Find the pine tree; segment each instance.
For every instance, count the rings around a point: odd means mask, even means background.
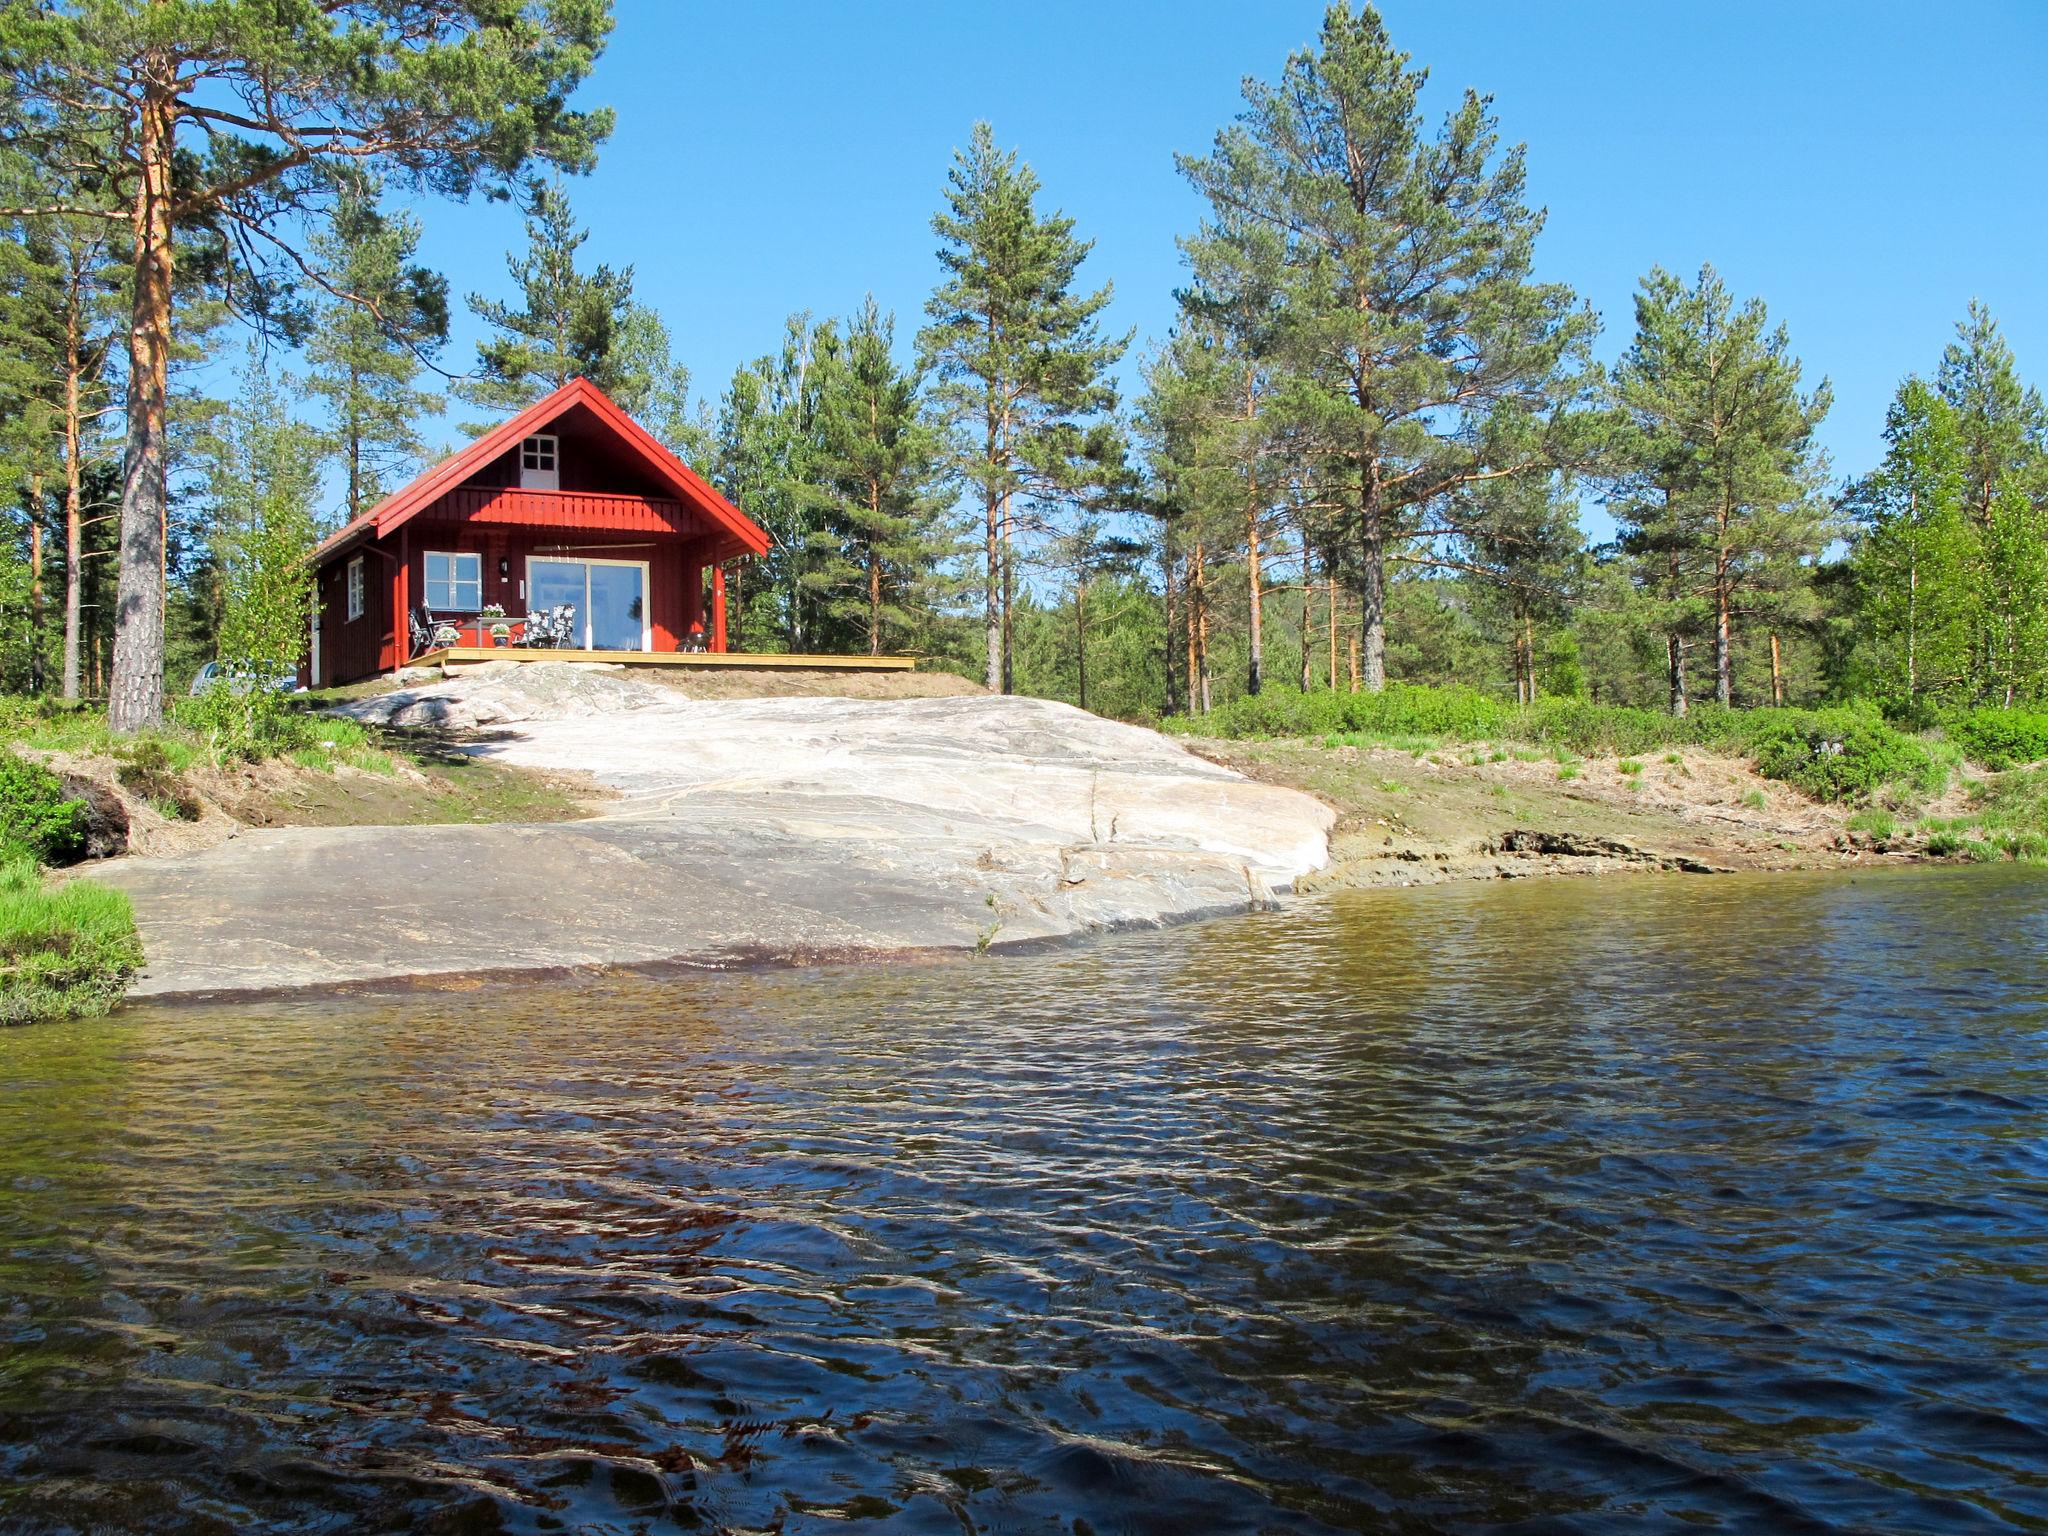
[[[2041,698],[2048,683],[2048,513],[2044,513],[2043,500],[2018,472],[2009,472],[1998,480],[1983,536],[1985,569],[1989,577],[1982,590],[1983,628],[1988,637],[1986,680],[1989,693],[2007,708]]]
[[[478,375],[459,391],[465,400],[492,413],[512,414],[580,375],[610,394],[619,391],[623,362],[620,345],[632,308],[632,268],[617,271],[602,264],[587,274],[578,270],[576,258],[589,233],[577,227],[564,187],[556,183],[533,187],[526,221],[527,249],[507,258],[507,267],[520,297],[518,306],[472,293],[468,301],[473,312],[497,333],[480,343]],[[465,424],[465,430],[480,434],[489,424]]]
[[[1725,706],[1733,701],[1733,633],[1740,620],[1785,609],[1805,586],[1808,564],[1825,547],[1833,531],[1828,507],[1817,494],[1824,464],[1813,434],[1832,401],[1826,380],[1808,395],[1799,393],[1801,369],[1783,325],[1772,330],[1760,299],[1737,306],[1717,274],[1707,266],[1691,287],[1659,268],[1644,279],[1636,302],[1636,340],[1615,371],[1614,393],[1631,427],[1638,479],[1655,488],[1656,499],[1624,504],[1625,531],[1648,558],[1669,564],[1668,602],[1704,601],[1713,641],[1716,697]]]
[[[1116,397],[1107,375],[1128,346],[1129,337],[1104,338],[1097,323],[1112,294],[1108,285],[1090,294],[1074,291],[1079,268],[1093,245],[1074,236],[1074,220],[1062,214],[1039,215],[1035,205],[1041,183],[1015,152],[998,151],[990,124],[976,123],[968,150],[955,153],[944,210],[932,219],[945,275],[926,305],[928,323],[917,340],[923,365],[935,378],[934,401],[953,430],[957,470],[982,504],[984,529],[984,606],[987,686],[1009,692],[1015,678],[1007,653],[1007,616],[1016,583],[1015,559],[1021,495],[1052,499],[1088,474],[1080,460],[1088,426],[1114,407]]]
[[[1963,451],[1967,505],[1981,527],[1988,527],[2002,483],[2011,474],[2027,472],[2048,448],[2048,412],[2037,389],[2020,383],[2014,356],[1985,304],[1972,300],[1965,320],[1958,324],[1956,338],[1944,351],[1937,377],[1938,391],[1954,413]]]
[[[44,184],[0,217],[103,219],[127,232],[133,262],[118,616],[108,718],[117,731],[155,725],[163,711],[169,372],[179,333],[173,305],[179,231],[210,228],[219,260],[241,270],[236,292],[246,304],[276,290],[263,269],[305,270],[294,235],[319,219],[345,175],[389,169],[446,196],[504,187],[534,158],[581,170],[609,128],[609,114],[575,112],[567,104],[610,30],[609,0],[552,0],[511,8],[492,0],[410,0],[406,5],[211,5],[174,11],[159,0],[59,0],[58,4],[0,6],[0,56],[10,87],[0,98],[0,136],[34,153]]]
[[[1886,414],[1884,465],[1851,488],[1845,503],[1862,530],[1852,555],[1863,641],[1874,662],[1881,695],[1888,703],[1910,710],[1925,697],[1939,697],[1971,684],[1969,669],[1975,530],[1965,508],[1967,481],[1964,446],[1954,408],[1921,378],[1904,380]]]
[[[904,636],[914,630],[929,607],[935,569],[954,552],[940,525],[934,490],[941,444],[924,417],[918,372],[898,367],[893,357],[894,317],[881,315],[871,295],[846,330],[842,357],[822,405],[822,436],[834,502],[834,527],[819,532],[825,557],[815,577],[829,616],[861,625],[869,655],[881,655],[885,631]]]
[[[834,504],[824,434],[824,405],[834,391],[842,345],[834,322],[815,322],[805,313],[789,316],[781,349],[739,369],[720,404],[715,477],[721,490],[770,536],[767,556],[748,564],[759,580],[741,604],[741,625],[751,627],[756,617],[781,631],[781,641],[791,652],[815,648],[821,620],[823,550],[816,538]]]
[[[1538,694],[1545,653],[1544,642],[1569,614],[1586,561],[1576,499],[1551,475],[1533,473],[1482,482],[1468,491],[1470,505],[1463,520],[1472,531],[1465,541],[1477,580],[1470,586],[1476,607],[1497,620],[1496,631],[1507,635],[1518,702],[1533,703]]]
[[[371,198],[360,192],[341,201],[328,228],[309,241],[314,258],[324,266],[335,294],[319,305],[305,351],[310,392],[327,405],[329,449],[340,459],[343,476],[343,521],[352,521],[415,470],[427,451],[419,423],[444,408],[442,396],[415,387],[415,380],[447,340],[449,315],[447,279],[414,262],[421,226],[411,215],[384,216]]]
[[[1199,397],[1194,407],[1204,445],[1197,464],[1189,465],[1188,491],[1218,517],[1233,516],[1239,528],[1231,541],[1243,552],[1248,604],[1246,693],[1259,694],[1264,680],[1264,605],[1267,555],[1291,470],[1283,451],[1287,439],[1271,408],[1283,378],[1277,367],[1286,321],[1283,296],[1285,247],[1271,227],[1224,208],[1182,246],[1193,281],[1180,295],[1182,348],[1181,377]]]
[[[1423,136],[1418,97],[1426,75],[1393,48],[1375,9],[1329,8],[1317,48],[1290,57],[1278,85],[1247,81],[1245,110],[1204,158],[1181,157],[1182,171],[1210,203],[1217,227],[1243,220],[1266,227],[1284,250],[1280,360],[1287,376],[1275,408],[1303,435],[1319,470],[1316,502],[1334,509],[1333,535],[1361,607],[1363,684],[1377,691],[1385,682],[1387,571],[1391,559],[1426,561],[1446,530],[1431,519],[1457,504],[1456,491],[1485,476],[1575,462],[1580,451],[1563,408],[1584,396],[1594,321],[1563,285],[1535,283],[1530,266],[1543,215],[1525,206],[1523,150],[1501,151],[1487,99],[1468,91],[1434,140]],[[1527,462],[1488,465],[1478,454],[1473,425],[1508,407],[1551,422],[1554,430],[1527,435]]]

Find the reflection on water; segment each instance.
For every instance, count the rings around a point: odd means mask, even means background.
[[[0,1524],[10,1531],[701,1530],[1168,1530],[2048,1529],[2048,882],[2024,872],[1941,871],[1875,877],[1639,878],[1384,893],[1033,957],[173,1010],[0,1036]]]

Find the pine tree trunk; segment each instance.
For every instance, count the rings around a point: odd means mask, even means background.
[[[1339,620],[1336,581],[1333,562],[1326,562],[1324,570],[1327,632],[1327,681],[1330,692],[1336,691],[1338,680]]]
[[[1777,707],[1782,707],[1784,703],[1784,694],[1781,669],[1780,642],[1779,636],[1775,631],[1770,634],[1771,675],[1773,704]]]
[[[1360,649],[1358,632],[1354,629],[1349,636],[1349,654],[1348,658],[1349,682],[1349,691],[1354,694],[1360,692]]]
[[[66,374],[64,429],[65,484],[64,501],[65,527],[65,605],[62,690],[65,701],[77,701],[80,689],[83,562],[82,472],[79,460],[82,435],[82,412],[80,378],[83,366],[76,285],[74,281],[67,313]]]
[[[879,483],[871,478],[869,484],[870,526],[868,557],[868,595],[871,656],[879,656],[882,601],[882,565],[878,547],[872,541],[880,527],[879,508]]]
[[[1724,707],[1732,707],[1732,658],[1730,597],[1728,571],[1728,555],[1725,545],[1717,551],[1716,576],[1716,624],[1715,647],[1716,701]]]
[[[1531,706],[1537,701],[1538,691],[1534,647],[1533,615],[1525,611],[1523,617],[1523,652],[1527,701]]]
[[[986,499],[986,549],[985,611],[986,651],[985,685],[991,693],[1001,692],[1003,673],[1002,634],[999,606],[1001,560],[1000,545],[1000,498],[991,490]],[[993,465],[995,452],[995,432],[990,426],[990,460]]]
[[[1385,687],[1385,533],[1379,483],[1373,465],[1361,470],[1362,489],[1360,531],[1361,555],[1360,588],[1364,686],[1368,692],[1381,693]]]
[[[1302,606],[1299,625],[1300,657],[1298,688],[1306,695],[1312,688],[1312,655],[1314,582],[1310,544],[1305,534],[1303,539]]]
[[[1669,698],[1669,710],[1674,717],[1683,718],[1688,714],[1688,704],[1684,666],[1684,642],[1678,633],[1674,631],[1667,634]]]
[[[1262,644],[1263,623],[1261,582],[1262,578],[1260,536],[1256,480],[1252,480],[1246,520],[1248,591],[1249,601],[1249,646],[1247,692],[1251,695],[1260,694],[1263,679]]]
[[[1212,712],[1213,704],[1208,645],[1210,621],[1206,574],[1203,568],[1197,590],[1198,601],[1197,646],[1198,675],[1202,714]]]
[[[33,695],[44,692],[44,529],[42,517],[42,477],[38,474],[31,480],[30,545],[30,629],[29,690]]]
[[[1162,605],[1164,636],[1162,648],[1162,663],[1164,694],[1164,715],[1170,716],[1180,712],[1174,660],[1176,650],[1175,637],[1175,560],[1170,534],[1163,532],[1161,558],[1163,598]]]
[[[162,721],[165,661],[166,445],[168,368],[172,318],[173,235],[171,206],[175,116],[171,92],[161,60],[148,59],[139,113],[138,176],[133,215],[134,259],[126,445],[112,675],[109,690],[109,724],[117,732],[135,732]]]
[[[1201,712],[1197,680],[1199,676],[1198,653],[1198,625],[1197,612],[1200,586],[1199,573],[1203,549],[1198,541],[1193,548],[1184,585],[1184,599],[1186,630],[1186,683],[1188,694],[1188,710],[1192,714]]]
[[[1001,690],[1005,695],[1014,694],[1013,617],[1014,593],[1014,552],[1010,494],[1006,492],[1003,498],[1001,541],[1001,627],[1002,663]]]

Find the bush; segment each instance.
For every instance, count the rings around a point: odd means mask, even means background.
[[[1841,801],[1863,798],[1888,785],[1903,784],[1920,793],[1936,793],[1946,783],[1947,769],[1923,743],[1890,727],[1874,714],[1851,709],[1818,711],[1772,711],[1759,722],[1750,748],[1757,770],[1766,777],[1789,782],[1815,799]]]
[[[312,744],[318,737],[308,717],[274,695],[258,688],[239,692],[228,686],[216,686],[201,694],[178,701],[173,708],[174,722],[200,737],[215,762],[265,760]]]
[[[1516,706],[1470,689],[1393,685],[1380,694],[1270,692],[1237,700],[1205,717],[1177,717],[1165,723],[1169,730],[1232,737],[1432,736],[1464,741],[1519,740],[1579,754],[1639,758],[1665,746],[1694,745],[1751,758],[1760,774],[1793,784],[1815,798],[1836,801],[1860,799],[1895,784],[1921,795],[1938,793],[1947,783],[1950,762],[1942,752],[1886,723],[1874,705],[1857,704],[1820,711],[1789,709],[1738,710],[1703,704],[1682,720],[1648,709],[1598,705],[1578,699],[1543,699],[1533,706]]]
[[[2000,708],[1982,708],[1950,716],[1944,723],[1944,734],[1971,760],[1997,772],[2048,758],[2048,714]]]
[[[90,814],[84,802],[67,795],[59,775],[9,749],[0,749],[0,847],[12,845],[46,864],[71,863],[85,855]]]
[[[0,1025],[94,1016],[108,1012],[119,1002],[143,959],[128,896],[123,892],[80,879],[51,889],[30,857],[0,857]]]

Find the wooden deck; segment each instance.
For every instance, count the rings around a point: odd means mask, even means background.
[[[579,662],[612,664],[632,667],[853,672],[907,672],[916,668],[916,656],[852,656],[805,654],[619,651],[615,650],[453,646],[434,649],[420,654],[408,664],[415,666],[439,666],[451,671],[492,662]]]

